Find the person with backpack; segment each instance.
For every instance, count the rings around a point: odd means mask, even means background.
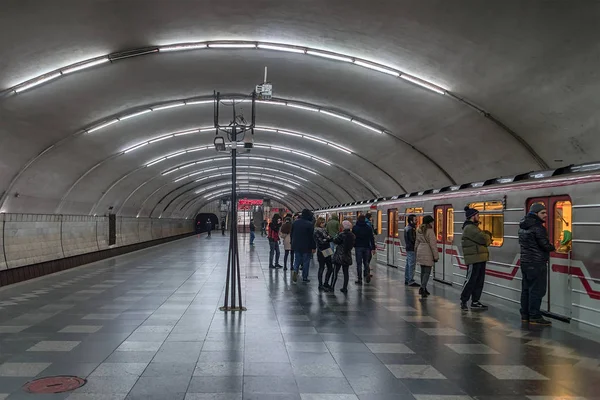
[[[556,249],[548,237],[548,233],[544,224],[547,218],[546,206],[541,203],[535,203],[530,206],[528,214],[521,220],[519,225],[520,263],[522,278],[521,303],[521,318],[523,322],[546,326],[550,326],[551,322],[543,318],[540,310],[543,297],[546,295],[547,287],[548,264],[550,253]]]
[[[211,237],[211,233],[213,226],[213,224],[209,217],[206,222],[207,237]]]
[[[295,284],[297,280],[298,273],[301,263],[303,267],[302,272],[302,279],[304,283],[310,282],[309,277],[310,263],[312,259],[312,255],[316,250],[316,245],[314,239],[314,233],[313,216],[311,211],[307,209],[304,209],[301,214],[300,218],[293,222],[291,232],[291,243],[292,251],[294,251],[294,270],[292,276],[292,280]]]
[[[471,299],[471,309],[478,310],[486,310],[488,307],[479,302],[484,287],[486,270],[486,262],[489,261],[489,252],[488,247],[492,242],[492,234],[488,231],[484,231],[479,228],[479,211],[467,206],[464,208],[466,219],[462,227],[463,231],[461,239],[464,261],[468,267],[466,281],[460,297],[461,303],[461,310],[466,311],[469,309],[467,305],[468,300]]]
[[[330,287],[328,283],[333,271],[332,259],[333,251],[331,250],[330,243],[332,239],[328,234],[325,228],[325,219],[321,217],[317,218],[315,225],[314,238],[317,249],[317,257],[319,264],[318,274],[319,290],[328,291]],[[325,279],[325,283],[323,283],[323,275],[325,268],[327,265],[327,270]]]
[[[288,258],[291,254],[290,261],[290,270],[293,266],[294,260],[294,254],[291,250],[291,228],[292,230],[291,216],[287,215],[285,221],[282,226],[280,230],[280,237],[283,241],[284,247],[284,262],[283,266],[285,271],[288,269],[287,264]]]
[[[427,289],[427,285],[432,271],[433,266],[439,259],[439,255],[437,245],[437,239],[434,230],[434,218],[430,215],[426,215],[423,220],[423,224],[416,230],[415,250],[416,256],[416,262],[420,265],[421,271],[421,283],[419,293],[424,299],[430,295]]]
[[[349,267],[352,263],[352,254],[351,252],[355,242],[355,237],[351,230],[352,228],[352,223],[345,219],[342,223],[343,230],[334,240],[336,247],[332,260],[335,268],[331,286],[331,290],[334,291],[340,269],[342,269],[344,276],[343,288],[339,290],[343,293],[347,293],[347,288],[349,280]]]
[[[414,281],[414,277],[416,265],[415,243],[416,239],[417,219],[416,215],[411,214],[407,216],[407,224],[404,230],[404,234],[406,255],[405,278],[405,285],[411,287],[419,287],[420,285]]]
[[[279,232],[281,225],[281,218],[278,214],[274,214],[271,222],[269,225],[268,239],[270,248],[269,257],[269,268],[272,269],[279,268],[283,267],[279,264],[280,250],[279,246],[280,240]],[[273,264],[274,258],[275,260],[275,264]]]
[[[366,283],[370,283],[371,279],[369,260],[369,254],[375,251],[375,246],[373,229],[367,225],[365,216],[361,214],[358,218],[356,224],[353,228],[352,231],[355,237],[355,252],[357,271],[357,280],[354,282],[358,285],[363,285],[363,275]]]

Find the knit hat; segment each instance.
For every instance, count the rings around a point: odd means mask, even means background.
[[[343,228],[346,229],[351,229],[352,227],[352,223],[350,221],[346,220],[345,219],[342,223]]]
[[[546,206],[542,203],[534,203],[530,206],[529,213],[537,214],[542,211],[546,209]]]
[[[464,210],[465,212],[466,218],[467,220],[480,213],[479,212],[479,211],[473,208],[468,207],[470,206],[465,206]]]
[[[430,215],[426,215],[423,219],[423,223],[426,224],[432,223],[434,222],[434,218]]]

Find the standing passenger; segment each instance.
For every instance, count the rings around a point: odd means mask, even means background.
[[[335,214],[332,214],[330,220],[327,222],[326,227],[327,232],[329,236],[333,239],[340,233],[340,223],[337,214],[333,213]],[[332,240],[330,243],[332,250],[335,250],[335,245]]]
[[[433,266],[439,259],[436,236],[433,227],[434,220],[432,216],[428,215],[423,218],[423,223],[416,231],[416,239],[414,244],[416,252],[416,260],[421,269],[421,285],[418,293],[424,298],[428,297],[429,293],[427,289],[427,284],[430,277]]]
[[[332,292],[335,288],[340,268],[343,270],[344,278],[343,288],[340,291],[347,294],[347,289],[349,278],[349,267],[352,263],[352,256],[351,252],[353,247],[354,247],[355,237],[351,230],[352,226],[351,222],[345,219],[342,224],[344,230],[334,239],[334,242],[337,246],[332,260],[335,267],[331,287]]]
[[[261,236],[265,236],[266,234],[267,223],[266,220],[263,219],[261,223]]]
[[[255,229],[256,229],[253,218],[252,220],[251,218],[249,226],[250,234],[250,246],[254,246],[255,234]]]
[[[279,214],[274,214],[271,223],[269,224],[269,228],[268,239],[270,247],[269,258],[269,268],[273,269],[276,268],[283,268],[279,263],[280,251],[279,246],[280,236],[279,238],[280,222],[280,218]],[[272,263],[275,255],[275,264]]]
[[[303,264],[302,276],[304,284],[310,282],[308,278],[312,255],[315,251],[316,247],[314,239],[314,227],[312,221],[313,217],[311,212],[307,208],[302,211],[301,217],[292,224],[291,239],[292,251],[294,251],[294,271],[292,277],[293,282],[296,282],[300,264]]]
[[[546,206],[541,203],[535,203],[530,206],[529,212],[521,221],[519,227],[519,242],[521,250],[520,261],[522,276],[521,311],[522,321],[542,325],[548,326],[552,323],[542,317],[540,309],[542,300],[546,293],[549,255],[555,248],[549,241],[547,230],[543,224],[547,218]]]
[[[291,231],[292,225],[291,220],[291,216],[287,215],[285,221],[280,230],[280,237],[283,241],[284,247],[284,270],[288,269],[287,265],[288,257],[291,254],[290,270],[293,266],[293,262],[294,260],[293,256],[293,252],[291,252]]]
[[[415,245],[416,235],[416,215],[410,214],[407,218],[407,224],[404,230],[404,235],[406,250],[405,284],[406,285],[412,287],[417,287],[420,285],[415,282],[414,277],[416,265]]]
[[[357,280],[355,284],[362,285],[364,276],[367,283],[370,283],[371,279],[369,263],[369,254],[375,250],[374,236],[372,228],[367,225],[365,215],[360,215],[357,220],[357,224],[353,227],[352,231],[355,236],[355,253],[357,268]]]
[[[225,235],[226,223],[225,219],[223,218],[221,221],[221,227],[223,237]]]
[[[332,239],[328,234],[325,228],[325,218],[319,217],[315,223],[314,238],[317,249],[317,257],[319,264],[318,274],[319,290],[323,290],[328,291],[330,287],[329,284],[329,280],[333,272],[332,257],[332,251],[330,247],[330,243]],[[325,280],[325,284],[323,284],[323,273],[325,269],[325,264],[327,267],[327,271]]]
[[[206,236],[211,237],[211,233],[213,226],[213,224],[210,218],[206,220],[206,228],[208,235]]]
[[[464,262],[468,267],[465,285],[461,294],[461,310],[468,310],[467,302],[471,298],[471,309],[486,310],[488,307],[479,302],[485,281],[486,263],[489,259],[489,252],[488,247],[492,241],[492,234],[488,231],[483,231],[478,227],[479,221],[479,211],[475,209],[466,206],[465,209],[466,220],[463,225],[463,230],[461,242],[462,246]]]

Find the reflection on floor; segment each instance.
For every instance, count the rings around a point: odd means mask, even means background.
[[[0,290],[0,399],[42,398],[47,399],[157,399],[165,400],[296,399],[310,400],[465,399],[600,399],[600,344],[558,327],[522,330],[517,311],[486,297],[492,308],[486,313],[459,312],[457,290],[435,282],[430,299],[420,300],[415,289],[403,287],[402,271],[378,265],[372,283],[358,288],[352,283],[348,294],[318,292],[315,268],[311,268],[312,283],[291,285],[290,272],[268,269],[268,246],[266,238],[257,237],[255,248],[250,249],[245,236],[241,245],[246,313],[233,315],[217,311],[222,302],[228,238],[216,234],[211,238],[195,237]],[[37,376],[74,375],[88,378],[88,383],[74,392],[54,395],[31,395],[23,392],[20,386]]]

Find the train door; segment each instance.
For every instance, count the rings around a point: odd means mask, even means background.
[[[434,207],[435,226],[435,230],[439,255],[439,261],[434,266],[434,279],[442,282],[451,284],[452,280],[452,273],[453,269],[452,262],[452,249],[454,229],[454,215],[453,208],[449,205],[440,205]]]
[[[527,200],[527,209],[534,203],[541,203],[545,205],[547,210],[547,219],[545,223],[548,233],[550,242],[554,244],[556,250],[550,254],[550,264],[548,270],[548,288],[547,293],[542,302],[542,310],[549,313],[567,317],[571,317],[571,250],[572,228],[572,204],[569,196],[555,196],[551,197],[532,198]]]
[[[398,236],[398,209],[388,209],[388,233],[386,242],[387,256],[387,264],[391,266],[397,266],[398,256],[397,246],[396,244]]]

